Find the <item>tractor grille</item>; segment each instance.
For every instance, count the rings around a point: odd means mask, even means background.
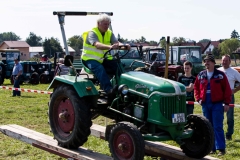
[[[173,96],[169,97],[161,97],[160,102],[160,111],[165,118],[171,121],[172,121],[172,114],[175,113],[186,113],[186,100],[185,96]],[[186,114],[185,115],[186,117]]]

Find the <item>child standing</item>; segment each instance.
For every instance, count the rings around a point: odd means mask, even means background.
[[[194,84],[196,77],[191,74],[192,68],[192,63],[188,61],[185,61],[183,65],[185,74],[178,77],[178,82],[179,82],[185,85],[186,87],[186,97],[187,95],[186,100],[189,101],[195,101],[194,97],[194,93],[193,88],[194,88]],[[193,114],[194,106],[194,104],[186,104],[187,111],[187,115],[192,114]]]

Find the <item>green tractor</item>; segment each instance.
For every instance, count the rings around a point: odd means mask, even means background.
[[[209,154],[212,148],[214,140],[213,130],[209,121],[201,115],[192,115],[186,116],[186,91],[184,85],[174,81],[166,79],[147,73],[135,71],[130,71],[126,72],[121,62],[121,58],[128,53],[124,46],[120,46],[118,51],[114,55],[115,60],[118,65],[119,72],[114,75],[111,81],[114,87],[115,98],[110,102],[105,92],[97,88],[89,78],[82,78],[80,74],[55,76],[49,87],[54,89],[50,97],[48,114],[50,127],[55,139],[58,141],[58,145],[67,148],[75,149],[82,145],[87,141],[91,131],[92,120],[100,115],[115,120],[116,123],[106,126],[106,139],[109,143],[109,146],[113,159],[143,160],[145,153],[145,144],[144,140],[155,141],[163,141],[172,140],[178,143],[185,154],[190,157],[197,158],[201,158]],[[60,25],[65,46],[67,44],[63,24],[65,15],[98,15],[98,12],[54,12],[54,15],[58,15]],[[67,53],[65,60],[65,65],[72,66],[73,58]],[[91,71],[87,67],[83,66],[87,73],[91,75]],[[110,50],[104,54],[104,57],[112,51]],[[106,14],[112,15],[111,12]]]

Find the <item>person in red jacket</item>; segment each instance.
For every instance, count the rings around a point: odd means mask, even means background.
[[[208,54],[204,59],[204,63],[206,68],[207,69],[201,72],[200,72],[196,78],[194,85],[194,94],[195,98],[199,103],[202,107],[203,114],[211,123],[214,129],[215,145],[214,145],[211,153],[216,153],[216,150],[220,150],[219,151],[218,155],[220,156],[225,154],[226,153],[225,149],[226,145],[223,127],[224,112],[227,112],[229,108],[229,103],[231,102],[231,98],[232,92],[226,76],[223,72],[218,70],[214,67],[216,63],[213,55],[212,54]]]

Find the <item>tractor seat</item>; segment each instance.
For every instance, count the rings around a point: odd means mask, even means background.
[[[82,66],[83,66],[83,68],[86,73],[88,73],[88,74],[93,74],[93,72],[87,66],[85,66],[85,64],[82,62]],[[82,61],[82,60],[81,60]]]

